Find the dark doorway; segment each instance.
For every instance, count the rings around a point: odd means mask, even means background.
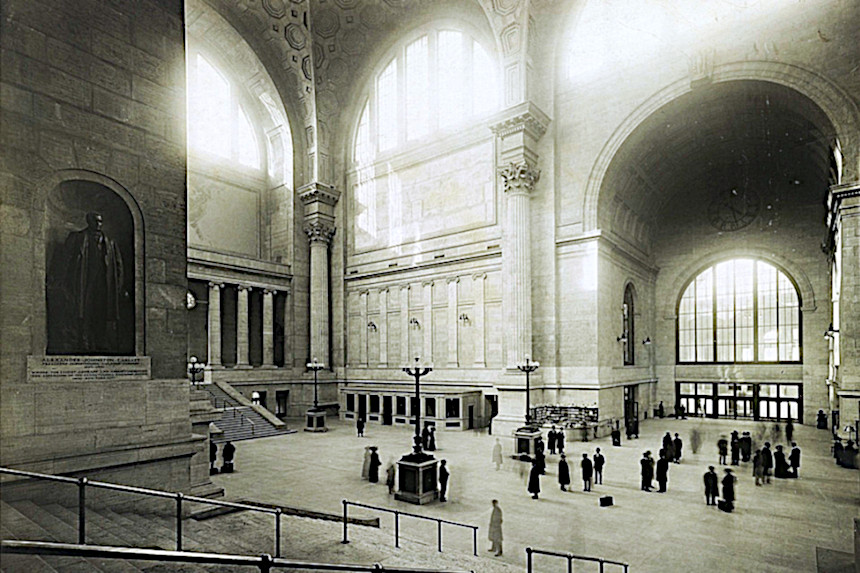
[[[634,385],[624,386],[624,410],[626,434],[628,438],[633,437],[638,438],[638,433],[639,421],[638,417],[639,413],[638,409],[639,405],[637,400],[638,386]]]
[[[282,419],[287,417],[287,411],[289,400],[289,390],[280,390],[276,392],[276,415]]]
[[[382,421],[383,425],[392,425],[392,396],[383,396],[382,413]]]
[[[363,420],[367,420],[366,414],[367,416],[367,396],[359,393],[358,398],[358,413],[359,419]]]
[[[470,405],[469,404],[467,412],[468,411],[467,429],[473,429],[474,427],[474,405]]]

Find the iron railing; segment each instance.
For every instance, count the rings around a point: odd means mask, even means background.
[[[605,565],[611,565],[623,568],[623,573],[628,573],[628,564],[621,562],[599,558],[589,557],[566,553],[537,549],[526,547],[527,563],[527,573],[533,573],[533,554],[538,554],[557,557],[561,557],[567,559],[567,573],[573,573],[573,567],[574,561],[580,561],[595,562],[599,564],[599,573],[604,573],[605,569]]]
[[[252,435],[255,435],[256,431],[256,425],[253,420],[243,414],[240,410],[242,408],[251,408],[248,406],[243,405],[233,398],[225,394],[226,397],[219,397],[214,393],[205,385],[196,387],[199,389],[201,388],[209,394],[213,402],[215,408],[218,409],[218,405],[219,399],[222,403],[222,409],[226,410],[230,408],[233,419],[239,414],[240,420],[240,426],[244,426],[245,420],[250,424]]]
[[[179,492],[170,492],[90,480],[86,477],[76,478],[37,473],[0,467],[0,474],[13,475],[35,479],[76,485],[78,489],[78,544],[86,546],[86,496],[87,488],[97,488],[175,500],[176,516],[175,530],[176,534],[176,551],[182,551],[182,527],[183,503],[190,502],[268,513],[274,516],[274,552],[276,557],[280,557],[281,551],[281,522],[282,510],[254,504],[231,502],[187,495]]]
[[[442,523],[446,524],[472,529],[473,536],[473,554],[477,557],[477,536],[478,526],[470,525],[427,516],[409,513],[391,509],[363,504],[346,500],[342,500],[343,508],[343,544],[349,543],[348,536],[348,506],[361,507],[372,510],[385,512],[394,514],[394,523],[395,547],[400,547],[399,544],[400,537],[399,533],[401,516],[412,517],[429,521],[433,521],[437,523],[437,547],[439,552],[442,552]]]
[[[154,561],[176,563],[189,563],[257,567],[261,573],[268,573],[274,568],[326,571],[401,573],[474,573],[463,571],[444,571],[437,568],[427,569],[394,567],[390,568],[377,563],[372,565],[319,563],[288,560],[265,554],[258,556],[161,550],[121,547],[30,541],[3,540],[0,544],[0,554],[72,556],[93,559],[118,559]]]

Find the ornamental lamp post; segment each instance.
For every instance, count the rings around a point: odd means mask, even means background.
[[[326,414],[325,410],[321,410],[318,405],[318,372],[326,367],[324,364],[319,362],[315,356],[312,361],[305,364],[308,370],[313,372],[314,378],[314,394],[313,407],[307,411],[307,424],[303,430],[313,432],[323,432],[327,431],[325,422]]]
[[[526,406],[525,419],[527,427],[531,427],[530,404],[530,374],[538,369],[540,365],[538,361],[530,362],[530,357],[526,354],[525,361],[517,364],[518,369],[526,374]]]
[[[416,356],[415,361],[416,364],[414,368],[406,367],[402,369],[406,374],[415,378],[415,397],[416,409],[415,416],[416,420],[415,427],[415,435],[413,439],[414,443],[413,450],[416,455],[422,453],[422,447],[420,433],[420,423],[421,419],[420,410],[420,378],[432,371],[432,367],[419,367],[419,358]]]
[[[439,496],[438,485],[438,462],[433,455],[422,451],[422,446],[420,432],[420,378],[433,370],[430,366],[420,367],[419,358],[415,357],[415,367],[403,367],[403,372],[415,378],[415,429],[413,451],[401,457],[397,464],[397,473],[398,489],[395,493],[395,499],[421,505],[434,501]]]
[[[537,442],[541,437],[541,432],[539,427],[533,423],[530,413],[530,374],[538,369],[540,365],[538,361],[532,361],[527,354],[524,361],[517,364],[517,369],[526,374],[526,401],[525,422],[524,426],[514,431],[515,452],[514,457],[522,461],[531,461],[536,452],[537,446]]]
[[[192,384],[196,387],[199,381],[198,376],[203,373],[205,368],[205,364],[199,362],[197,357],[192,355],[189,359],[189,361],[187,364],[187,370],[191,378]]]

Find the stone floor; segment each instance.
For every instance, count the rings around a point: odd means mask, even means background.
[[[540,498],[535,502],[526,491],[526,464],[506,458],[501,471],[495,470],[490,457],[496,437],[479,432],[437,432],[437,457],[447,459],[451,474],[449,502],[417,506],[393,500],[384,484],[371,484],[360,478],[364,446],[378,445],[384,467],[407,451],[411,438],[404,429],[371,425],[362,439],[355,436],[353,425],[329,420],[331,432],[294,434],[237,443],[236,473],[214,476],[214,482],[226,488],[228,498],[243,498],[340,513],[343,499],[480,526],[479,553],[485,561],[501,560],[518,568],[524,566],[526,546],[629,562],[631,571],[762,571],[785,572],[816,571],[816,547],[853,553],[853,518],[860,516],[860,472],[837,467],[830,456],[828,433],[805,426],[796,428],[795,439],[803,451],[800,480],[776,480],[770,485],[755,488],[749,463],[737,468],[737,510],[730,515],[705,505],[701,477],[709,464],[716,464],[716,440],[734,429],[756,433],[756,423],[724,420],[665,419],[644,421],[640,437],[613,448],[607,439],[568,443],[567,452],[572,468],[574,492],[561,492],[556,480],[558,456],[550,456]],[[683,463],[670,466],[668,494],[642,492],[639,488],[639,460],[644,449],[656,453],[666,430],[679,433],[685,443]],[[582,492],[578,461],[582,452],[592,452],[600,446],[607,459],[603,485],[596,485],[591,493]],[[486,529],[493,497],[499,500],[504,513],[505,553],[500,559],[487,553]],[[409,551],[410,544],[435,545],[436,525],[416,519],[401,518],[401,551]],[[471,553],[471,532],[446,525],[442,533],[445,552]],[[536,555],[535,571],[566,571],[565,561]],[[342,559],[341,530],[331,526],[330,557]],[[689,431],[698,427],[704,444],[696,455],[690,451]],[[613,495],[616,505],[605,509],[598,506],[599,495]],[[393,535],[393,518],[381,514],[381,529]],[[506,454],[513,450],[511,438],[500,438]],[[597,567],[577,563],[575,571],[597,571]],[[315,544],[322,560],[329,555],[324,544]],[[372,516],[370,510],[350,509],[355,515]]]

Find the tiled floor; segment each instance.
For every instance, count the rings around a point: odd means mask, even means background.
[[[382,483],[374,485],[360,479],[364,446],[378,445],[384,467],[407,451],[412,438],[401,428],[370,426],[364,438],[357,438],[352,425],[329,420],[331,431],[320,435],[306,432],[237,443],[236,473],[214,477],[231,498],[244,498],[340,513],[343,499],[481,526],[479,554],[488,561],[486,534],[491,499],[498,498],[504,513],[505,553],[501,560],[524,567],[526,546],[625,561],[633,571],[765,571],[784,572],[815,571],[815,546],[853,552],[853,518],[860,516],[860,472],[836,467],[829,453],[828,433],[805,426],[796,428],[795,439],[803,450],[801,480],[776,480],[769,486],[755,487],[748,463],[738,468],[736,513],[726,514],[704,504],[702,476],[708,464],[716,464],[716,439],[734,429],[756,431],[756,423],[721,420],[663,420],[644,421],[640,437],[614,449],[607,440],[568,443],[567,453],[572,467],[574,492],[561,492],[556,481],[558,456],[550,456],[540,499],[535,502],[526,491],[525,465],[506,458],[502,469],[496,472],[490,458],[495,437],[476,432],[438,432],[436,457],[447,459],[451,474],[449,502],[417,506],[393,500]],[[645,449],[656,453],[664,431],[679,432],[686,445],[683,463],[670,466],[668,494],[642,492],[639,488],[639,459]],[[599,445],[608,459],[603,482],[590,493],[582,493],[578,461],[584,451],[591,453]],[[406,551],[410,537],[435,545],[435,525],[405,518],[400,523]],[[471,552],[471,532],[446,526],[443,533],[445,550]],[[535,571],[566,571],[565,561],[538,556]],[[689,431],[698,427],[704,444],[696,455],[689,451]],[[332,527],[331,556],[339,555],[340,530]],[[605,509],[598,506],[599,495],[613,495],[616,505]],[[391,518],[382,516],[382,528],[393,533]],[[507,454],[513,447],[510,439],[500,438]],[[574,571],[591,571],[587,566],[578,564]]]

